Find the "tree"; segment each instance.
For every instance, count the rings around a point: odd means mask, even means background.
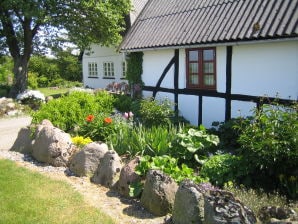
[[[36,52],[42,52],[49,47],[54,48],[61,48],[61,44],[66,40],[75,44],[82,50],[89,46],[92,43],[98,43],[106,46],[118,43],[121,38],[120,34],[123,30],[125,25],[124,18],[128,13],[131,7],[129,0],[1,0],[0,5],[0,53],[8,53],[12,56],[14,63],[13,74],[14,72],[14,84],[11,90],[10,95],[14,98],[19,92],[23,92],[27,88],[28,65],[31,55]]]

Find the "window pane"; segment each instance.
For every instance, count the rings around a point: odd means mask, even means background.
[[[198,85],[199,83],[199,79],[198,75],[190,75],[190,84],[193,85]]]
[[[204,73],[214,73],[214,67],[213,64],[214,66],[213,62],[204,62],[203,67]]]
[[[215,83],[214,75],[204,75],[204,85],[209,86],[213,86]]]
[[[192,73],[198,73],[198,63],[190,63],[189,66],[189,71],[190,75]]]
[[[214,60],[214,55],[213,50],[209,49],[211,50],[204,50],[203,53],[203,57],[204,61],[210,60]]]
[[[198,61],[198,51],[189,51],[189,61]]]

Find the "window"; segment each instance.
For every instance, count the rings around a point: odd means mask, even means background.
[[[126,77],[126,72],[127,68],[126,63],[124,60],[122,63],[122,77],[120,78],[125,79]]]
[[[91,78],[97,78],[98,76],[97,63],[95,62],[89,62],[88,65],[88,77]]]
[[[112,62],[105,62],[103,63],[104,77],[107,78],[114,78],[115,74],[114,73],[114,63]]]
[[[186,50],[187,76],[187,88],[194,88],[210,90],[215,90],[216,86],[216,61],[215,48],[203,48],[201,49],[188,49]]]

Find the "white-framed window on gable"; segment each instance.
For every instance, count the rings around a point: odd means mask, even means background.
[[[88,78],[98,78],[98,72],[97,63],[95,62],[89,62],[88,65]]]
[[[122,74],[121,78],[124,79],[126,79],[127,66],[126,61],[123,61],[122,64]]]
[[[104,62],[103,65],[104,78],[115,78],[114,65],[114,63],[112,62]]]

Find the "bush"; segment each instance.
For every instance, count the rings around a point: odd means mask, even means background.
[[[99,92],[95,94],[75,91],[66,96],[63,96],[57,99],[52,100],[42,106],[39,111],[32,114],[32,123],[36,124],[40,123],[44,119],[49,119],[53,124],[55,126],[67,132],[71,131],[75,132],[76,128],[85,122],[85,119],[89,114],[104,113],[110,114],[113,109],[113,96],[104,91]]]
[[[126,95],[116,95],[115,98],[114,106],[118,111],[123,112],[132,111],[132,105],[133,101],[131,97]]]
[[[16,99],[21,102],[21,103],[29,106],[30,108],[35,110],[40,108],[40,106],[44,103],[45,99],[45,97],[40,91],[36,90],[27,90],[17,95]]]
[[[236,156],[228,154],[222,154],[220,155],[215,155],[210,157],[203,165],[200,171],[200,175],[204,177],[209,178],[210,182],[215,185],[221,187],[226,183],[230,181],[236,182],[239,178],[245,175],[246,173],[245,167],[242,166],[242,161],[241,157]]]
[[[167,125],[171,123],[171,117],[173,117],[174,113],[172,109],[173,103],[171,102],[167,99],[161,100],[163,101],[158,101],[152,98],[141,99],[138,114],[143,125],[150,127],[150,126],[154,126]]]
[[[278,104],[272,105],[264,105],[258,110],[254,110],[254,120],[245,128],[240,136],[239,141],[242,151],[242,155],[245,160],[247,168],[252,175],[256,177],[263,177],[256,181],[263,186],[266,182],[270,183],[262,187],[268,187],[267,185],[275,186],[281,184],[278,176],[283,175],[288,177],[292,176],[297,177],[298,169],[297,170],[298,158],[298,112],[297,114],[298,107],[297,102],[291,106],[283,106]],[[296,183],[298,181],[296,177]]]
[[[28,87],[31,89],[37,89],[38,87],[38,78],[37,74],[33,72],[29,72],[28,75]]]
[[[238,141],[239,137],[243,130],[249,123],[252,118],[250,117],[244,118],[240,117],[238,118],[233,118],[228,121],[224,122],[213,122],[212,124],[213,128],[209,129],[208,131],[218,136],[220,140],[219,146],[218,146],[221,150],[234,153],[236,149],[240,149],[240,145]]]

